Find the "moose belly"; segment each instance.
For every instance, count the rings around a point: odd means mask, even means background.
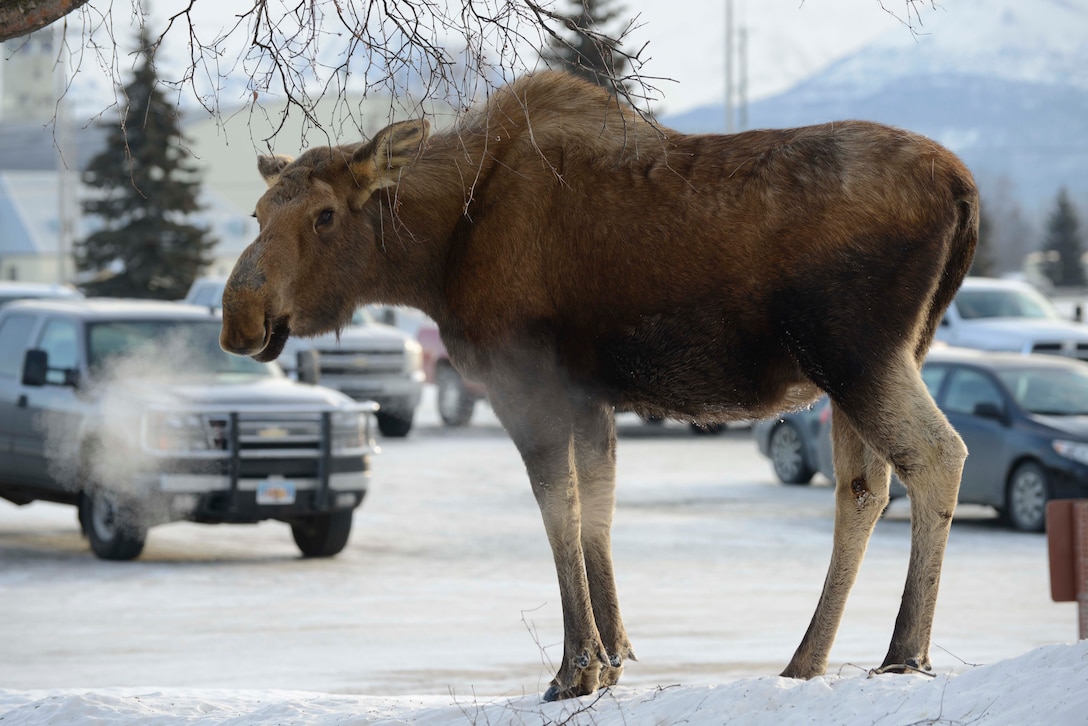
[[[689,316],[653,315],[609,334],[598,331],[562,356],[572,362],[572,378],[586,377],[583,382],[600,390],[620,409],[648,415],[721,422],[759,417],[807,404],[819,396],[820,390],[803,376],[796,363],[771,335],[758,330],[743,329],[728,320],[703,313]]]

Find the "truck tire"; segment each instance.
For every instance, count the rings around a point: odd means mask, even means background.
[[[443,366],[437,369],[436,378],[438,411],[445,426],[458,427],[466,425],[471,419],[476,399],[467,391],[462,378],[455,370],[447,366]]]
[[[406,414],[380,411],[375,414],[379,430],[384,437],[399,438],[407,436],[412,427],[413,419],[413,411]]]
[[[346,545],[351,531],[353,516],[352,509],[298,518],[291,523],[293,537],[304,557],[331,557],[342,551]]]
[[[145,545],[147,530],[140,522],[137,509],[114,493],[99,488],[82,494],[79,501],[80,522],[94,554],[103,560],[125,561],[134,559],[140,555]]]

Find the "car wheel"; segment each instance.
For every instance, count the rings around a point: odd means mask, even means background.
[[[383,436],[397,438],[407,436],[412,427],[413,419],[413,413],[404,414],[378,411],[376,415],[379,430]]]
[[[139,556],[145,546],[147,529],[140,522],[136,507],[126,503],[117,494],[104,489],[96,489],[89,493],[85,493],[79,498],[80,521],[94,554],[101,559],[120,561],[131,560]]]
[[[1020,531],[1033,532],[1040,532],[1044,531],[1046,505],[1049,498],[1049,488],[1045,471],[1035,462],[1026,462],[1019,465],[1014,471],[1009,481],[1006,500],[1005,514],[1012,527]]]
[[[771,435],[769,446],[769,452],[775,473],[781,482],[789,484],[806,484],[810,482],[815,472],[808,463],[804,455],[801,437],[796,427],[788,422],[781,422],[776,426]]]
[[[346,510],[300,518],[292,522],[291,527],[294,540],[304,557],[331,557],[341,552],[347,544],[352,526],[353,510]]]
[[[463,380],[457,371],[447,366],[441,366],[436,373],[437,397],[438,411],[444,424],[453,427],[463,426],[469,422],[472,416],[475,404],[475,398],[469,394],[465,387]]]

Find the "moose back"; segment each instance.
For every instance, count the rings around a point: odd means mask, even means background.
[[[395,122],[364,143],[310,149],[298,157],[260,157],[258,167],[269,188],[255,206],[261,233],[239,259],[224,292],[222,347],[261,360],[276,359],[289,335],[311,336],[340,328],[360,304],[379,303],[419,307],[437,322],[455,367],[487,387],[492,406],[522,455],[553,552],[564,619],[564,657],[545,699],[579,696],[616,683],[634,653],[620,615],[609,540],[615,497],[615,409],[709,423],[764,416],[808,404],[825,391],[832,401],[836,518],[829,571],[812,620],[783,675],[805,679],[822,673],[872,529],[887,502],[892,467],[912,498],[911,548],[905,589],[882,670],[928,669],[930,637],[941,567],[966,449],[928,395],[918,372],[935,329],[970,266],[977,239],[978,197],[971,175],[956,157],[929,139],[898,129],[858,121],[727,135],[682,135],[649,123],[602,89],[559,73],[541,73],[504,87],[452,129],[431,135],[426,120]]]

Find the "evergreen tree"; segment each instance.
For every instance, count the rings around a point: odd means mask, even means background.
[[[626,72],[627,59],[617,51],[620,39],[611,37],[608,31],[603,30],[604,26],[619,17],[623,11],[623,7],[609,8],[610,0],[567,0],[572,6],[572,12],[568,14],[558,13],[554,16],[564,27],[551,38],[548,45],[541,53],[541,57],[552,67],[559,67],[613,91],[621,90],[624,85],[622,78]]]
[[[969,274],[974,276],[993,277],[998,274],[993,252],[994,228],[986,205],[982,204],[980,209],[979,236],[975,254]]]
[[[1079,232],[1079,221],[1066,189],[1062,188],[1058,195],[1056,205],[1047,222],[1043,249],[1051,260],[1046,267],[1047,273],[1054,285],[1058,287],[1079,287],[1085,285],[1085,275],[1082,261],[1083,245]]]
[[[139,58],[132,80],[123,88],[127,103],[120,124],[109,129],[106,148],[92,159],[83,173],[83,182],[94,189],[83,204],[83,213],[101,218],[103,227],[75,244],[76,269],[97,277],[83,286],[87,294],[126,297],[177,299],[183,297],[194,278],[211,262],[211,251],[217,241],[205,230],[186,223],[186,216],[201,209],[197,202],[200,179],[181,134],[177,109],[168,103],[159,85],[148,30],[142,27],[139,38]]]

